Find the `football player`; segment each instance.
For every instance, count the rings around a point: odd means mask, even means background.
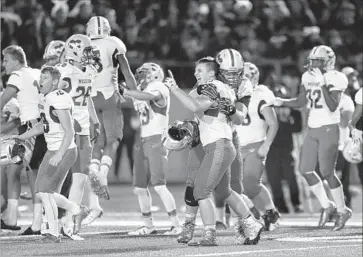
[[[123,117],[121,107],[121,103],[123,100],[118,91],[118,69],[120,67],[125,79],[127,86],[132,89],[136,89],[136,83],[125,56],[126,52],[126,47],[122,41],[116,37],[110,36],[111,28],[107,19],[100,16],[94,16],[88,22],[86,28],[86,34],[92,39],[92,44],[96,46],[99,52],[99,64],[102,69],[93,84],[94,89],[92,93],[94,104],[101,127],[101,134],[95,142],[92,157],[90,168],[90,179],[92,187],[95,193],[108,200],[110,197],[107,186],[107,175],[113,161],[112,159],[115,154],[123,135]],[[89,217],[86,221],[89,223],[101,215],[102,211],[97,199],[91,198],[92,210]]]
[[[139,90],[129,90],[125,89],[122,94],[126,97],[131,97],[138,100],[137,105],[141,125],[140,129],[141,143],[136,154],[133,170],[133,183],[134,191],[137,196],[145,225],[137,230],[129,232],[129,235],[142,235],[155,234],[156,230],[153,223],[151,209],[151,196],[148,187],[151,184],[161,199],[172,223],[171,229],[164,234],[169,235],[177,235],[181,233],[181,226],[177,214],[175,201],[173,196],[166,186],[166,175],[168,168],[167,157],[168,153],[162,143],[162,135],[165,129],[168,127],[169,119],[170,97],[168,89],[163,82],[164,78],[164,73],[161,67],[155,63],[145,63],[138,68],[135,75]],[[145,168],[145,160],[147,164]]]
[[[98,72],[93,65],[95,57],[91,41],[86,35],[76,34],[68,38],[65,44],[65,62],[56,66],[61,74],[61,78],[60,87],[70,95],[74,102],[74,107],[72,111],[72,116],[75,120],[76,134],[75,139],[78,150],[78,156],[77,160],[71,169],[73,179],[68,198],[77,204],[81,204],[84,188],[88,178],[90,161],[91,161],[92,149],[90,137],[90,119],[94,125],[99,128],[99,123],[91,96],[92,84]],[[65,235],[73,236],[72,225],[72,217],[69,212],[66,224],[63,228]]]
[[[87,216],[88,212],[86,208],[71,201],[59,194],[63,182],[67,173],[77,158],[77,149],[74,140],[74,132],[72,115],[73,103],[71,96],[62,90],[58,90],[58,84],[60,80],[60,72],[54,67],[46,66],[41,69],[39,92],[44,95],[38,103],[41,111],[41,122],[35,124],[33,128],[18,136],[19,139],[25,140],[40,134],[44,134],[47,144],[48,149],[40,166],[35,183],[35,189],[36,193],[43,203],[48,222],[49,227],[43,241],[60,242],[60,235],[59,237],[57,205],[72,213],[75,230],[79,230],[81,225],[81,221]]]
[[[356,94],[355,96],[355,100],[356,104],[354,112],[349,127],[351,131],[352,137],[356,142],[362,144],[362,134],[363,126],[362,128],[363,120],[362,116],[363,112],[363,91],[361,87]],[[363,185],[363,162],[360,162],[358,165],[359,177],[360,175],[361,182]]]
[[[347,87],[348,81],[346,76],[342,73],[334,69],[336,57],[334,51],[329,47],[324,45],[320,45],[313,48],[308,57],[308,69],[302,76],[302,85],[298,97],[294,99],[284,99],[276,98],[276,106],[285,106],[293,108],[299,108],[307,105],[309,109],[308,122],[308,130],[302,145],[299,168],[310,187],[310,189],[318,199],[322,207],[320,219],[318,225],[320,227],[324,226],[330,217],[337,209],[338,215],[333,229],[334,231],[342,229],[347,221],[352,216],[352,211],[345,206],[344,197],[341,183],[335,172],[335,165],[338,153],[340,112],[338,108],[342,94]],[[329,185],[335,204],[329,200],[322,182],[315,170],[318,161],[321,174]]]
[[[20,186],[13,185],[15,183],[20,183],[20,178],[15,180],[11,178],[16,174],[7,174],[7,171],[11,169],[9,166],[2,167],[1,168],[1,214],[2,212],[1,219],[1,229],[7,229],[7,223],[9,223],[8,211],[6,209],[8,204],[8,200],[13,201],[16,200],[13,190],[16,189],[17,191]],[[1,137],[6,136],[13,135],[18,133],[17,129],[19,122],[18,120],[19,116],[19,106],[17,101],[15,98],[11,98],[9,102],[5,105],[3,110],[1,113]],[[10,220],[15,218],[17,217],[10,217]],[[12,196],[9,200],[8,195]]]
[[[40,74],[38,70],[27,67],[26,56],[23,50],[20,46],[12,45],[5,48],[2,52],[4,56],[3,65],[4,65],[6,74],[10,75],[6,88],[1,96],[0,103],[0,110],[3,111],[5,105],[14,97],[18,100],[20,116],[20,125],[18,128],[20,134],[24,133],[35,125],[40,120],[40,114],[38,108],[39,99],[38,84]],[[9,176],[15,176],[10,180],[17,181],[11,188],[14,192],[9,196],[8,209],[9,217],[8,224],[3,223],[4,227],[6,224],[8,229],[19,230],[21,227],[16,226],[18,202],[20,193],[20,173],[22,168],[21,164],[9,166]],[[37,203],[34,191],[34,184],[36,176],[35,172],[38,168],[46,150],[46,145],[43,134],[34,138],[30,139],[33,146],[33,154],[29,165],[31,169],[27,171],[27,174],[33,199],[34,208],[39,208],[41,211],[41,205],[37,205]]]
[[[50,42],[46,47],[44,52],[43,59],[45,61],[45,65],[50,66],[54,66],[62,62],[64,58],[64,42],[59,40],[55,40]],[[42,227],[41,225],[43,221],[45,230],[47,226],[46,217],[41,215],[43,209],[41,205],[41,201],[38,197],[33,198],[34,203],[33,214],[33,218],[32,225],[25,230],[21,235],[37,235],[41,234]],[[66,177],[61,190],[61,194],[68,198],[70,189],[72,182],[72,172],[68,172]],[[65,210],[61,208],[58,208],[58,218],[60,219],[66,215]]]
[[[278,128],[278,122],[276,114],[274,110],[274,102],[275,98],[273,93],[264,85],[259,84],[259,71],[256,65],[249,62],[245,62],[244,67],[244,74],[251,82],[254,88],[250,101],[248,110],[248,114],[241,126],[236,126],[239,136],[239,141],[243,164],[243,183],[244,193],[252,200],[255,205],[260,206],[264,209],[265,213],[263,217],[265,224],[265,229],[272,232],[278,225],[278,221],[280,216],[276,209],[268,189],[262,184],[261,180],[264,169],[266,157],[272,143],[276,135]]]
[[[258,243],[263,226],[254,219],[240,194],[232,190],[230,186],[230,166],[235,158],[236,152],[232,142],[232,129],[228,121],[236,112],[235,104],[236,100],[235,93],[228,85],[216,80],[216,69],[217,65],[213,59],[204,58],[196,63],[195,73],[198,83],[198,87],[195,94],[190,96],[180,89],[178,87],[170,71],[169,76],[165,82],[173,94],[191,111],[198,117],[199,125],[200,137],[205,153],[198,173],[195,174],[193,197],[198,203],[204,225],[204,231],[202,239],[199,241],[189,243],[190,246],[210,246],[217,245],[216,240],[216,225],[215,205],[210,195],[214,189],[220,197],[227,202],[240,218],[240,229],[238,229],[238,239],[239,243],[248,244],[254,244]]]

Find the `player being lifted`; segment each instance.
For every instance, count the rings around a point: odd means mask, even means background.
[[[76,161],[71,170],[73,178],[73,182],[70,188],[68,199],[78,204],[81,204],[83,196],[84,187],[87,181],[92,152],[92,148],[90,138],[90,118],[95,126],[98,127],[98,119],[93,104],[91,96],[92,86],[94,79],[99,73],[94,66],[95,52],[91,44],[91,40],[86,35],[76,34],[67,39],[65,43],[65,62],[56,66],[59,70],[61,74],[61,81],[59,86],[71,96],[74,102],[74,107],[72,111],[72,117],[74,118],[76,131],[75,140],[78,150],[78,156]],[[68,217],[63,228],[64,234],[71,237],[79,231],[73,231],[71,212],[66,215]]]
[[[190,110],[198,117],[199,124],[200,138],[202,144],[205,152],[199,171],[195,176],[194,183],[194,190],[189,200],[196,202],[200,210],[204,226],[204,231],[202,239],[200,241],[189,243],[190,246],[210,246],[217,245],[216,240],[216,223],[215,206],[211,198],[211,193],[215,190],[221,199],[227,202],[239,217],[238,242],[245,244],[254,244],[258,243],[263,226],[253,218],[241,195],[232,190],[230,186],[230,167],[236,156],[236,151],[232,142],[232,129],[229,123],[229,119],[233,119],[233,116],[236,112],[235,104],[236,100],[235,92],[228,85],[216,80],[216,75],[217,65],[213,58],[203,58],[196,63],[195,74],[198,83],[198,87],[195,94],[189,96],[183,91],[179,89],[171,73],[169,78],[166,79],[165,83],[176,97]],[[192,238],[189,238],[183,242],[186,243]],[[182,241],[178,237],[178,243]]]
[[[276,106],[285,106],[293,108],[300,108],[307,104],[309,109],[308,122],[308,130],[303,143],[301,151],[299,168],[310,187],[310,189],[318,199],[322,207],[321,215],[318,225],[320,227],[325,225],[329,218],[337,209],[338,215],[333,230],[338,230],[342,229],[347,221],[351,217],[352,211],[345,204],[343,191],[341,182],[335,173],[335,165],[338,153],[340,112],[338,107],[340,102],[341,95],[347,87],[348,81],[346,76],[342,73],[334,69],[336,57],[334,51],[329,47],[324,45],[320,45],[313,48],[308,57],[308,69],[302,76],[302,85],[297,99],[284,99],[276,98]],[[315,170],[318,161],[320,170],[323,177],[328,183],[335,204],[329,201],[322,182]]]
[[[121,103],[123,100],[118,91],[118,68],[120,67],[125,79],[126,83],[129,88],[136,89],[136,83],[125,56],[126,51],[126,47],[122,41],[116,37],[110,36],[111,28],[107,19],[100,16],[94,16],[87,22],[86,32],[99,52],[100,63],[102,70],[93,83],[92,97],[100,124],[100,137],[95,141],[90,168],[90,179],[92,188],[97,195],[108,200],[110,197],[107,185],[107,175],[112,163],[112,159],[115,154],[123,135],[123,117],[121,107]],[[84,221],[85,225],[90,223],[102,214],[102,210],[97,199],[92,196],[90,200],[92,209],[88,218]]]
[[[48,222],[49,228],[44,238],[45,241],[60,242],[58,223],[58,215],[57,206],[63,208],[72,213],[72,219],[76,231],[80,229],[82,219],[86,217],[88,213],[86,208],[71,201],[59,194],[63,182],[67,173],[77,158],[77,149],[74,140],[74,135],[73,120],[71,114],[73,106],[73,101],[69,94],[61,90],[58,90],[58,84],[61,76],[59,72],[56,68],[50,66],[46,66],[42,68],[40,79],[39,91],[44,95],[39,102],[39,106],[41,113],[41,122],[37,123],[32,129],[17,137],[18,138],[24,140],[44,133],[48,150],[43,159],[39,169],[35,183],[35,192],[42,202],[44,207]]]
[[[264,169],[265,159],[278,130],[278,122],[273,106],[275,98],[273,93],[264,85],[259,84],[259,70],[255,65],[249,62],[245,62],[244,67],[244,73],[251,82],[254,88],[249,105],[248,114],[241,126],[237,126],[237,130],[239,135],[240,149],[243,162],[243,184],[244,192],[252,201],[256,205],[262,207],[265,212],[263,216],[266,230],[271,231],[275,229],[278,225],[278,221],[280,216],[276,209],[268,189],[262,184],[261,180]]]
[[[122,94],[126,97],[131,97],[138,100],[136,105],[139,112],[141,127],[141,144],[137,152],[133,169],[133,183],[134,191],[138,198],[139,204],[144,221],[145,226],[133,231],[129,232],[129,235],[140,235],[155,234],[156,230],[153,223],[151,208],[151,195],[148,189],[149,183],[153,186],[155,190],[160,197],[172,223],[171,229],[164,234],[169,235],[176,235],[181,233],[181,226],[177,214],[175,201],[173,196],[166,186],[166,174],[168,170],[168,153],[162,143],[162,135],[164,131],[168,126],[169,120],[170,96],[169,91],[163,82],[164,78],[164,73],[162,69],[158,64],[152,63],[145,63],[138,68],[135,75],[139,90],[124,90]],[[143,165],[146,161],[147,165]]]

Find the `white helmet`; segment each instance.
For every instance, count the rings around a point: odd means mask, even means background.
[[[165,132],[162,137],[162,141],[165,148],[172,151],[180,151],[188,147],[193,147],[197,146],[200,142],[200,137],[199,130],[197,122],[189,120],[183,121],[176,121],[169,125],[168,129]]]
[[[362,162],[363,159],[362,154],[363,147],[361,142],[356,142],[351,138],[349,138],[343,150],[343,155],[345,159],[349,162],[354,164]]]
[[[233,49],[224,49],[216,55],[216,60],[219,66],[219,70],[218,79],[236,89],[241,83],[244,71],[244,60],[241,54],[237,50]]]
[[[25,141],[8,137],[10,138],[1,138],[1,158],[0,165],[2,166],[6,166],[12,164],[19,164],[23,161],[25,161],[29,164],[32,154],[33,145],[29,141]]]
[[[93,16],[88,22],[86,26],[86,35],[92,39],[102,38],[110,35],[111,31],[111,28],[108,20],[105,18],[101,16]]]
[[[47,60],[55,58],[60,58],[64,50],[65,44],[65,42],[60,40],[53,40],[46,46],[45,51],[43,57],[44,60]]]
[[[314,47],[309,54],[308,59],[308,68],[310,69],[315,68],[319,68],[323,71],[325,72],[334,69],[335,65],[336,57],[334,51],[329,47],[325,45],[321,45]]]
[[[84,65],[92,63],[94,58],[93,47],[91,43],[91,41],[87,36],[80,34],[76,34],[69,37],[65,43],[65,56],[67,60],[72,60],[80,63]]]
[[[155,63],[154,63],[149,62],[145,63],[140,67],[136,70],[135,77],[138,87],[141,87],[143,90],[150,82],[157,81],[163,81],[164,79],[164,74],[163,70],[159,65]]]
[[[259,71],[256,65],[250,62],[245,62],[244,65],[244,74],[251,82],[253,86],[257,86],[259,82]]]

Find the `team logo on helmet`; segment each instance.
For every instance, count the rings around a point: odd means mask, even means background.
[[[259,71],[257,67],[257,66],[252,63],[248,62],[245,62],[244,65],[244,75],[250,80],[253,85],[254,86],[258,85],[259,79]]]
[[[12,164],[18,164],[24,161],[28,162],[29,164],[32,153],[33,146],[30,142],[12,138],[8,138],[1,138],[1,156],[0,165],[2,166],[6,166]]]
[[[325,45],[321,45],[314,47],[309,54],[308,59],[308,65],[306,66],[308,69],[317,68],[321,69],[324,72],[334,69],[335,65],[336,57],[334,51],[329,47]]]
[[[349,162],[354,164],[362,162],[363,159],[362,154],[363,147],[361,142],[356,142],[351,138],[349,138],[343,150],[343,155],[345,159]]]
[[[65,46],[65,51],[66,59],[78,62],[84,65],[88,64],[92,64],[94,60],[93,45],[92,47],[91,40],[86,36],[81,34],[77,34],[72,36],[66,41]]]
[[[176,121],[170,124],[168,128],[163,135],[163,139],[162,139],[164,147],[169,150],[174,151],[180,151],[189,147],[191,148],[197,146],[200,142],[200,136],[199,132],[198,123],[194,121],[188,120],[183,121]]]

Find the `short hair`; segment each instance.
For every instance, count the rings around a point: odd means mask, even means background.
[[[210,56],[206,56],[208,57],[204,57],[200,59],[196,62],[196,65],[201,64],[207,64],[211,70],[213,70],[217,76],[219,70],[219,66],[215,59],[216,58],[214,58]]]
[[[2,54],[4,55],[9,54],[7,55],[12,55],[13,58],[19,61],[19,63],[24,64],[26,65],[27,63],[26,59],[26,55],[22,47],[21,47],[17,45],[11,45],[2,50]]]
[[[58,80],[59,82],[61,75],[61,74],[59,70],[55,67],[54,66],[50,66],[44,65],[41,69],[41,73],[46,74],[44,73],[49,73],[51,76],[53,80]]]

